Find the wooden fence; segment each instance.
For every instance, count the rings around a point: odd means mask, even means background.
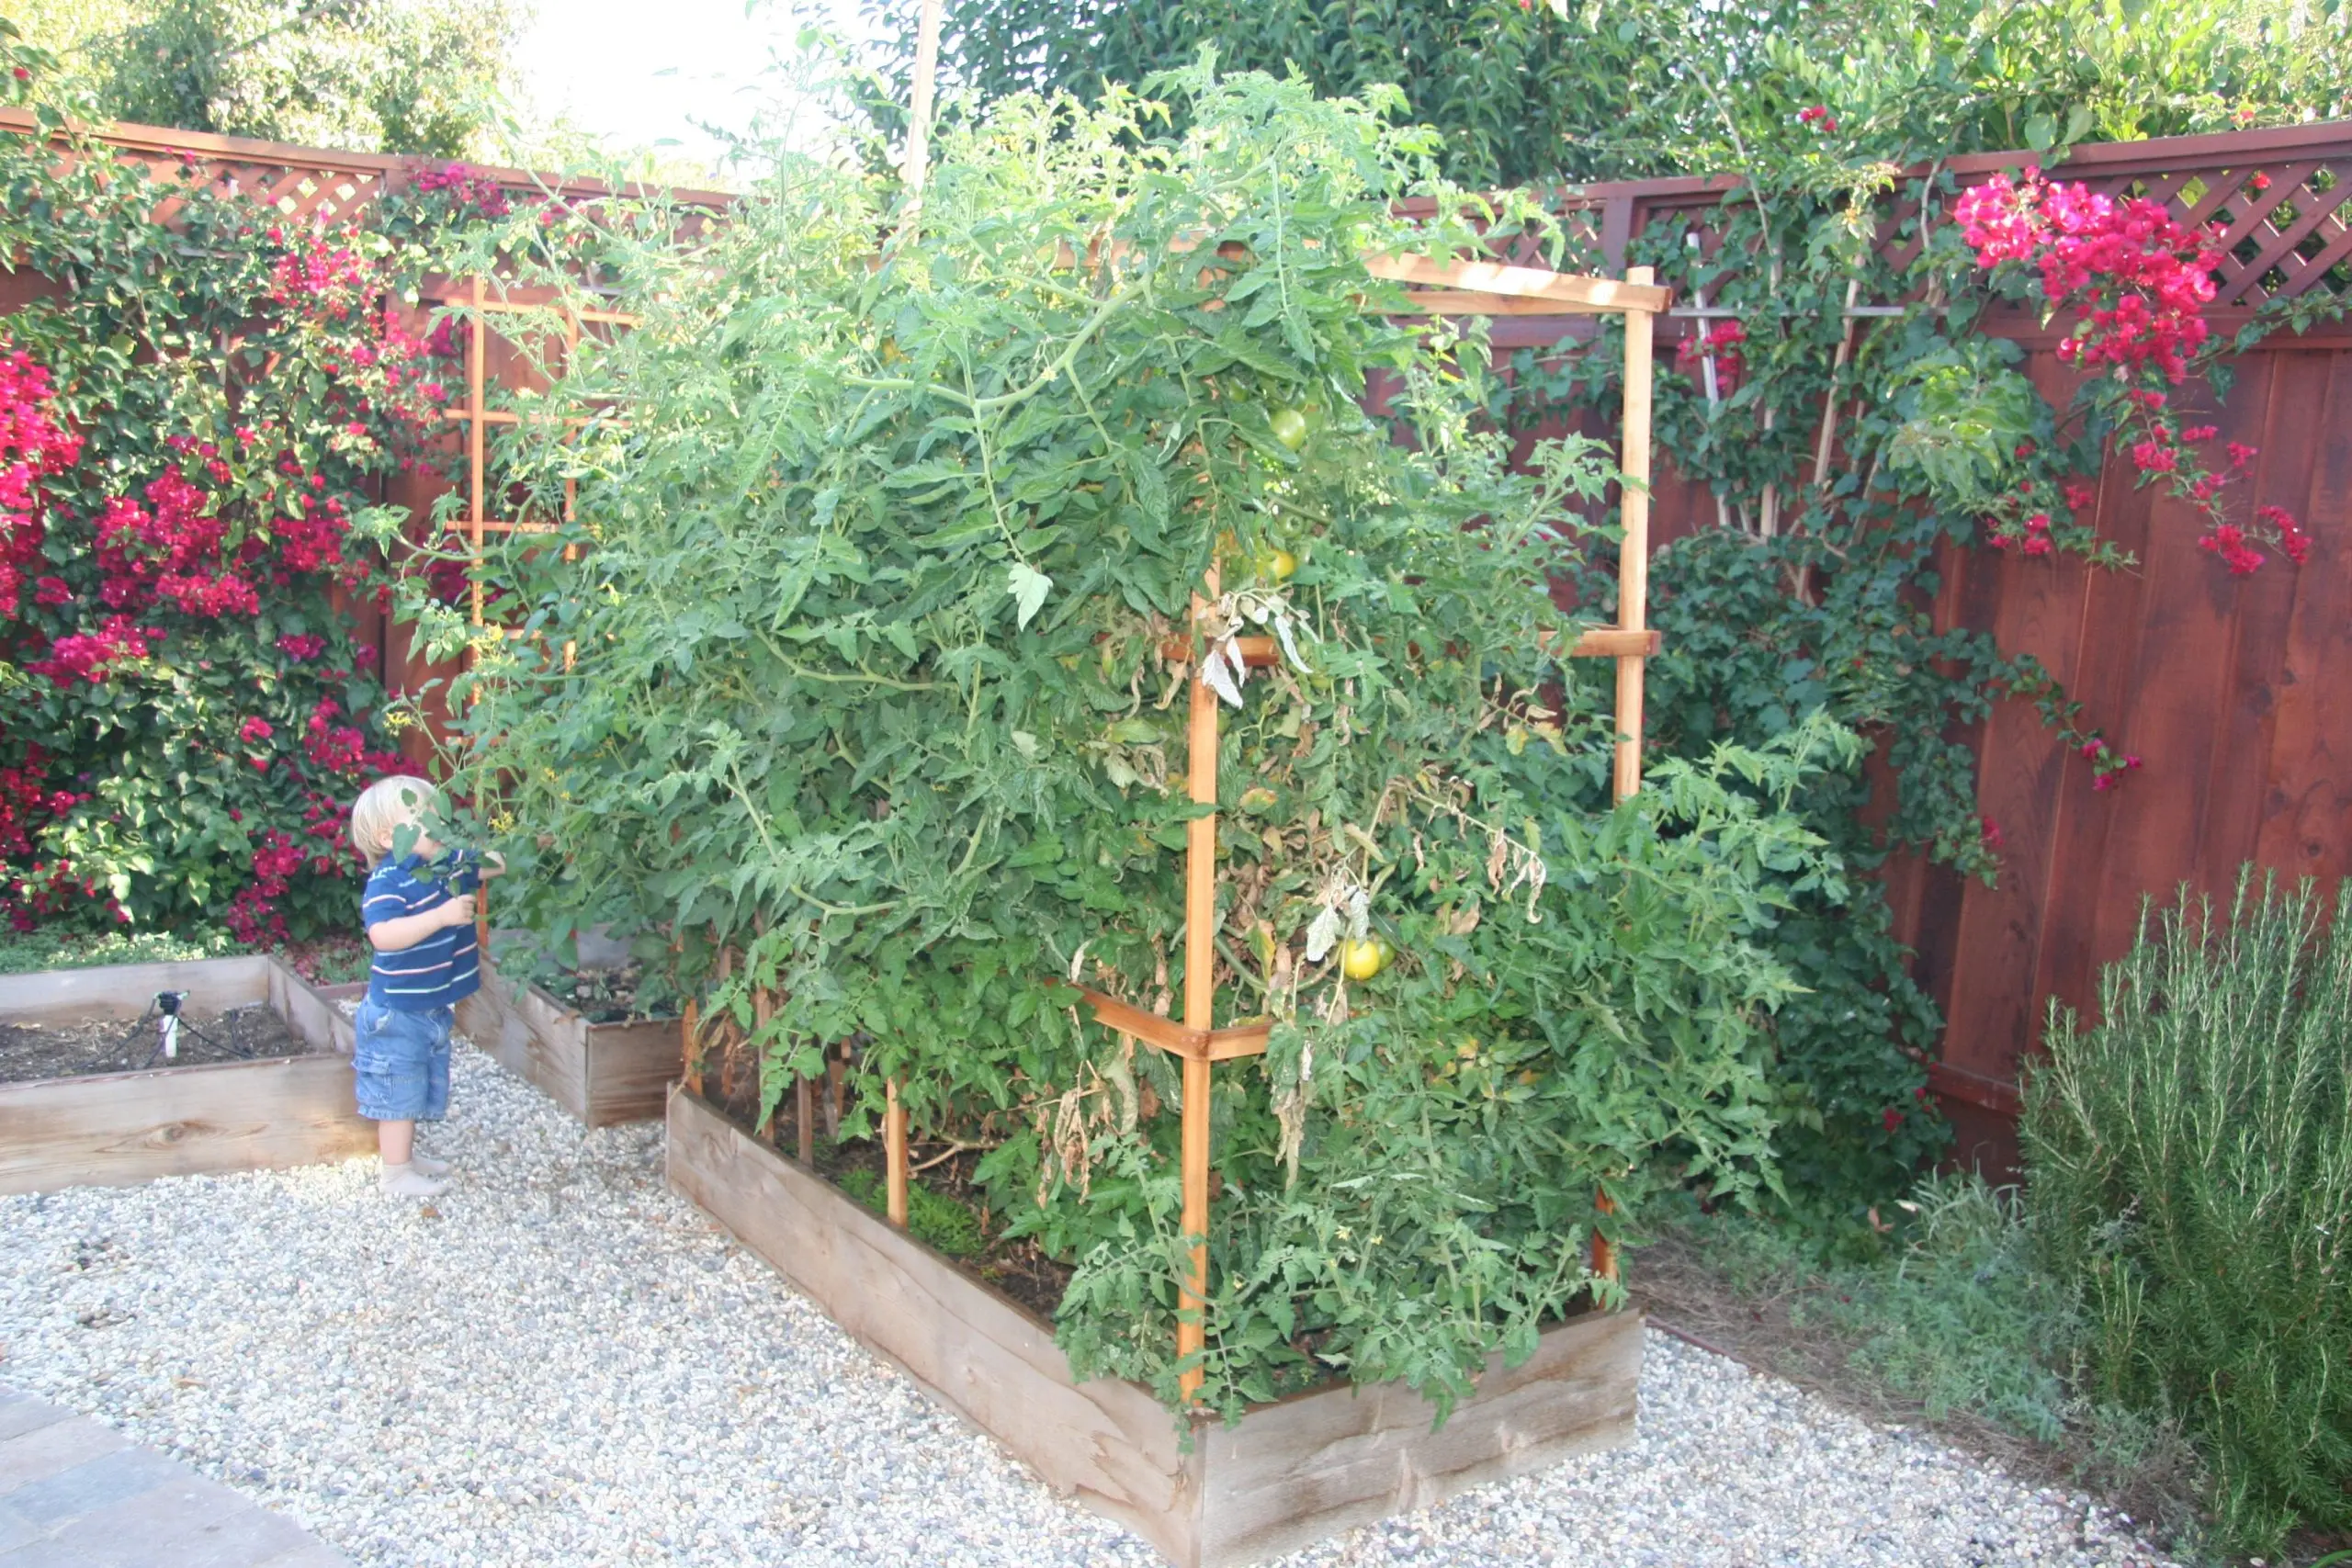
[[[2086,719],[2147,761],[2120,789],[2094,792],[2088,763],[2062,746],[2027,701],[2008,701],[1973,733],[1985,815],[2001,829],[2003,867],[1995,889],[1903,855],[1884,874],[1898,937],[1915,950],[1914,971],[1948,1021],[1932,1084],[1961,1133],[1957,1156],[1996,1170],[2014,1166],[2018,1060],[2038,1043],[2049,998],[2091,1010],[2099,969],[2129,948],[2145,897],[2169,900],[2178,885],[2226,897],[2243,863],[2330,883],[2352,871],[2352,324],[2335,323],[2297,337],[2275,335],[2238,360],[2233,392],[2211,416],[2222,439],[2259,446],[2246,505],[2283,505],[2312,530],[2312,553],[2301,570],[2281,559],[2242,580],[2196,547],[2198,514],[2155,490],[2136,490],[2128,461],[2100,476],[2097,527],[2141,563],[2127,573],[1980,550],[1945,550],[1937,623],[1992,631],[2005,651],[2035,653],[2086,706]],[[2192,225],[2225,219],[2215,331],[2233,335],[2268,299],[2352,292],[2352,122],[2080,148],[2060,173],[2105,192],[2156,197]],[[1702,233],[1735,186],[1720,178],[1594,185],[1555,198],[1578,238],[1600,252],[1596,270],[1620,272],[1634,237]],[[1660,457],[1652,538],[1657,545],[1717,524],[1714,498]],[[2071,321],[1996,315],[1988,329],[2019,343],[2039,389],[2063,404],[2073,382],[2053,351]],[[1498,344],[1542,348],[1573,334],[1571,322],[1521,317],[1494,323]],[[1965,184],[2034,160],[2015,152],[1954,158],[1947,164]],[[1685,302],[1659,326],[1669,344],[1700,327]],[[1894,222],[1881,230],[1890,259],[1907,262]]]
[[[2279,503],[2303,520],[2313,536],[2310,562],[2233,579],[2196,547],[2197,517],[2117,468],[2101,477],[2098,526],[2142,563],[2129,573],[1977,551],[1949,551],[1938,621],[1993,631],[2005,649],[2036,653],[2086,705],[2088,719],[2148,761],[2121,789],[2094,793],[2086,764],[2063,749],[2027,703],[2006,703],[1974,735],[1985,811],[2003,832],[2005,866],[1993,890],[1902,856],[1885,873],[1898,935],[1916,949],[1915,971],[1950,1021],[1933,1083],[1962,1132],[1961,1155],[2000,1167],[2011,1158],[2018,1061],[2038,1040],[2045,998],[2092,1003],[2098,969],[2129,946],[2143,896],[2168,897],[2177,884],[2226,895],[2242,863],[2331,880],[2352,871],[2352,561],[2346,511],[2352,495],[2352,329],[2341,324],[2261,344],[2239,363],[2236,390],[2214,417],[2222,437],[2260,446],[2250,503]],[[2063,173],[2099,189],[2165,199],[2187,222],[2229,218],[2215,327],[2233,333],[2267,299],[2352,290],[2352,123],[2077,148]],[[350,216],[412,178],[428,161],[331,152],[186,132],[117,126],[108,135],[119,156],[161,164],[196,158],[212,180],[261,197],[292,216]],[[1584,252],[1571,265],[1620,276],[1635,237],[1702,232],[1736,182],[1713,177],[1610,183],[1552,193]],[[1713,497],[1660,458],[1653,544],[1716,525]],[[1988,325],[2027,349],[2032,378],[2060,398],[2068,380],[2053,352],[2064,326],[2014,315]],[[360,632],[397,685],[440,675],[412,657],[405,632],[362,604]],[[1493,322],[1498,346],[1549,348],[1580,329],[1566,318],[1515,315]],[[526,386],[527,360],[491,333],[481,368],[490,388]],[[1965,182],[2031,161],[2022,153],[1955,157],[1946,165]],[[39,280],[0,276],[0,313],[38,291]],[[1665,348],[1698,325],[1687,308],[1659,322]],[[1894,209],[1883,233],[1891,258],[1903,258]],[[435,497],[412,482],[393,493],[422,509]],[[538,187],[520,172],[492,172],[516,190]],[[22,114],[0,110],[0,129],[28,129]]]

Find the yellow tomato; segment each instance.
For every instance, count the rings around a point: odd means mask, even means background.
[[[1292,552],[1276,547],[1263,549],[1255,559],[1260,576],[1275,582],[1286,581],[1296,571],[1298,563],[1296,558]]]
[[[1340,957],[1342,971],[1351,979],[1368,980],[1375,976],[1385,967],[1391,954],[1387,944],[1376,938],[1362,941],[1348,941],[1341,943]]]

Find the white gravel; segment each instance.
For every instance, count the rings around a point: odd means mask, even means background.
[[[658,1128],[584,1132],[481,1053],[459,1047],[451,1123],[424,1144],[459,1165],[460,1181],[424,1206],[379,1194],[374,1162],[0,1200],[0,1379],[99,1417],[291,1515],[370,1568],[564,1568],[627,1564],[1150,1564],[1143,1543],[1051,1492],[855,1344],[662,1185]],[[1329,1541],[1291,1561],[1317,1564],[1561,1563],[1756,1568],[1808,1565],[2157,1564],[2161,1557],[2078,1495],[2030,1490],[1908,1435],[1874,1429],[1799,1391],[1658,1334],[1650,1335],[1638,1442]]]

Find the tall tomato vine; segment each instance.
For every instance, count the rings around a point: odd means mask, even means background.
[[[1525,1355],[1541,1325],[1599,1290],[1584,1267],[1599,1190],[1628,1207],[1663,1184],[1693,1181],[1731,1201],[1771,1180],[1755,1020],[1792,994],[1758,943],[1797,888],[1840,889],[1846,874],[1786,803],[1851,737],[1816,721],[1758,747],[1663,764],[1633,802],[1611,807],[1607,704],[1547,705],[1573,632],[1544,587],[1583,548],[1607,474],[1580,443],[1552,444],[1531,474],[1477,421],[1488,373],[1482,345],[1390,321],[1364,253],[1476,243],[1465,223],[1413,230],[1392,207],[1431,179],[1430,139],[1293,84],[1194,70],[1167,83],[1191,111],[1170,136],[1157,107],[1114,92],[1098,110],[1018,97],[944,138],[916,243],[873,249],[901,228],[882,186],[789,155],[721,229],[682,253],[658,216],[620,282],[643,324],[564,380],[582,434],[519,449],[520,468],[578,483],[578,524],[502,561],[523,614],[462,689],[473,784],[514,867],[511,908],[549,935],[611,919],[687,990],[754,1033],[768,1108],[832,1041],[865,1035],[856,1127],[898,1077],[922,1137],[967,1145],[998,1222],[1075,1269],[1058,1321],[1075,1363],[1173,1390],[1180,1220],[1173,1065],[1088,1021],[1047,983],[1071,977],[1162,1012],[1183,989],[1184,711],[1193,682],[1210,682],[1225,708],[1216,976],[1223,1018],[1267,1017],[1271,1050],[1217,1072],[1207,1393],[1227,1409],[1335,1372],[1456,1396],[1496,1349]],[[1263,632],[1285,649],[1272,671],[1196,657],[1193,597],[1217,565],[1208,640]],[[1408,445],[1359,406],[1372,371],[1392,377]],[[470,628],[422,597],[425,630],[454,647]],[[1386,942],[1387,964],[1342,966],[1349,939]]]

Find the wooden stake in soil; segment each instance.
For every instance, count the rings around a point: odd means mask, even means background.
[[[899,1082],[894,1077],[886,1083],[887,1103],[885,1122],[887,1211],[891,1223],[902,1229],[908,1224],[910,1179],[907,1116],[900,1098]]]
[[[763,1030],[773,1017],[773,1000],[770,993],[763,987],[754,990],[753,997],[755,1029]],[[755,1135],[763,1135],[772,1146],[776,1143],[773,1109],[762,1115]],[[760,1101],[764,1102],[764,1072],[760,1067],[760,1057],[757,1052],[749,1053],[754,1069],[753,1074],[754,1093]]]
[[[690,1092],[699,1095],[703,1092],[703,1081],[700,1063],[698,1004],[695,999],[689,998],[684,1004],[681,1021],[682,1047],[682,1081]]]
[[[1177,1348],[1180,1361],[1197,1358],[1204,1348],[1210,1143],[1211,1066],[1205,1055],[1186,1055],[1182,1062],[1181,1176],[1182,1231],[1192,1241],[1187,1275],[1181,1287]],[[1184,1022],[1192,1030],[1213,1029],[1216,908],[1216,820],[1214,809],[1186,824]],[[1219,593],[1218,575],[1213,567],[1206,580],[1207,599],[1196,595],[1193,602],[1196,654],[1190,687],[1188,749],[1188,791],[1192,802],[1215,807],[1218,798],[1218,698],[1199,674],[1207,649],[1197,626],[1207,606]],[[1182,1373],[1180,1386],[1184,1401],[1196,1398],[1204,1372],[1197,1363]]]
[[[815,1103],[812,1079],[805,1075],[797,1075],[796,1080],[797,1155],[803,1164],[813,1164]]]

